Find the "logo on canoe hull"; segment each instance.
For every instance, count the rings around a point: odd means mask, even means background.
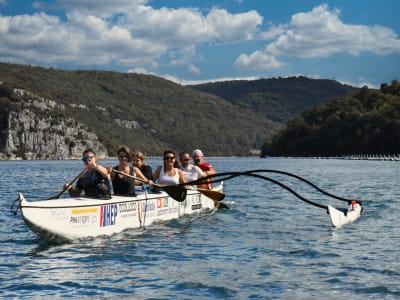
[[[168,206],[168,198],[158,198],[157,201],[157,207],[158,209],[163,208],[167,208]]]
[[[111,226],[116,224],[116,219],[118,212],[118,208],[117,204],[111,204],[109,205],[102,205],[100,208],[100,227],[102,227]]]

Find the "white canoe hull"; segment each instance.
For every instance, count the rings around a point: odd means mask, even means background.
[[[135,196],[117,196],[113,195],[111,199],[106,200],[81,197],[39,201],[27,201],[23,195],[19,193],[21,213],[24,220],[34,233],[47,240],[54,241],[68,241],[104,235],[109,236],[127,229],[145,227],[155,222],[176,219],[184,215],[197,214],[215,210],[215,201],[194,190],[188,190],[185,201],[179,203],[165,193],[145,193]]]
[[[346,224],[353,222],[359,218],[361,214],[362,210],[362,206],[358,203],[354,205],[350,205],[347,211],[342,211],[335,208],[329,205],[328,206],[328,212],[330,216],[331,222],[333,227],[340,227]]]

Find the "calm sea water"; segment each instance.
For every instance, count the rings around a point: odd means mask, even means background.
[[[400,299],[400,232],[398,222],[400,198],[400,162],[378,161],[356,161],[316,159],[209,158],[219,172],[267,168],[291,172],[306,178],[329,192],[345,197],[364,200],[364,213],[358,221],[338,229],[331,228],[329,217],[324,210],[301,201],[281,188],[263,180],[243,176],[225,182],[226,202],[232,209],[198,217],[188,217],[140,230],[130,230],[111,237],[60,245],[50,244],[38,239],[24,224],[20,215],[15,216],[10,213],[10,206],[18,191],[23,192],[28,199],[39,200],[58,193],[65,182],[69,182],[83,168],[80,161],[0,161],[0,201],[1,205],[0,224],[0,298],[77,298],[126,299],[315,299]],[[323,204],[345,207],[343,202],[329,199],[297,180],[271,174],[274,178],[280,180],[305,197]],[[159,164],[160,159],[149,159],[149,163],[154,167]],[[106,165],[116,162],[102,161]]]

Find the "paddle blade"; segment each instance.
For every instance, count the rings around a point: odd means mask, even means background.
[[[225,194],[223,192],[214,190],[201,189],[197,189],[199,192],[210,198],[215,201],[220,201],[224,199],[225,198]]]
[[[160,188],[164,190],[167,194],[175,200],[179,202],[183,202],[185,199],[187,194],[187,190],[185,187],[181,186],[160,186]]]
[[[222,209],[220,208],[226,209],[230,209],[230,207],[226,204],[223,202],[217,202],[216,206],[217,208],[218,209]]]

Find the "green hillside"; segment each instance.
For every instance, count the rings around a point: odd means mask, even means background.
[[[360,91],[346,96],[337,98],[327,103],[312,108],[288,122],[285,130],[273,138],[272,142],[267,143],[263,146],[262,155],[283,156],[339,156],[351,154],[384,154],[391,155],[400,153],[400,84],[395,79],[390,85],[382,84],[380,90],[371,90],[364,86]]]
[[[11,64],[0,63],[0,81],[9,89],[22,89],[36,95],[65,105],[65,110],[48,110],[49,114],[68,116],[88,126],[96,134],[112,155],[120,144],[126,144],[133,149],[144,151],[147,155],[158,156],[168,147],[178,151],[190,151],[196,148],[201,148],[207,156],[216,155],[226,156],[231,155],[249,155],[251,148],[260,148],[262,144],[280,125],[269,120],[246,109],[242,109],[219,97],[194,90],[155,76],[104,71],[71,71]],[[0,109],[4,110],[9,107],[7,98],[3,97],[0,102]],[[4,127],[4,120],[0,120]]]
[[[277,122],[286,123],[289,119],[311,107],[328,101],[336,97],[345,95],[357,89],[348,85],[344,85],[334,80],[322,79],[312,79],[300,76],[298,77],[262,79],[249,81],[243,80],[209,83],[190,86],[194,89],[202,91],[216,95],[227,100],[233,104],[245,109],[249,109],[266,118]]]

